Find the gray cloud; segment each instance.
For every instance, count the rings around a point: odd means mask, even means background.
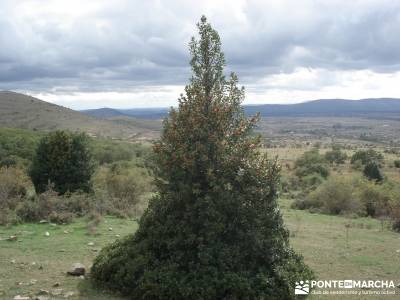
[[[332,70],[371,70],[375,72],[389,73],[400,71],[400,42],[397,37],[400,26],[400,2],[396,1],[288,1],[222,1],[217,4],[213,1],[144,1],[97,1],[86,7],[83,1],[65,1],[65,11],[46,1],[1,1],[0,6],[0,89],[43,91],[65,86],[69,89],[88,92],[97,91],[126,90],[135,86],[154,85],[184,85],[190,75],[187,44],[191,35],[195,34],[195,24],[202,13],[206,14],[220,33],[229,68],[237,72],[244,83],[251,83],[274,74],[291,73],[298,67]],[[322,79],[317,84],[332,84],[335,80]]]

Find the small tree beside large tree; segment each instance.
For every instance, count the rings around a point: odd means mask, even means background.
[[[147,210],[141,219],[137,232],[105,248],[96,259],[92,268],[92,277],[95,282],[129,296],[133,299],[294,299],[295,281],[312,279],[312,272],[289,246],[289,235],[284,225],[276,200],[276,194],[280,168],[275,160],[270,160],[259,152],[260,138],[252,133],[258,117],[246,118],[240,105],[244,98],[244,89],[237,86],[238,80],[234,73],[227,80],[223,73],[225,62],[218,34],[203,17],[198,25],[200,40],[191,39],[190,45],[192,76],[184,94],[180,96],[178,109],[171,109],[169,116],[165,121],[161,139],[155,145],[157,194],[151,201]]]
[[[64,131],[55,131],[42,138],[39,144],[34,157],[30,171],[31,178],[37,192],[42,193],[51,185],[54,190],[61,194],[68,192],[73,192],[78,190],[89,192],[91,188],[91,177],[94,171],[94,167],[91,152],[88,143],[88,137],[82,133],[72,133]]]

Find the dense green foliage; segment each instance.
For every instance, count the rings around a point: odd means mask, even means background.
[[[371,161],[366,164],[363,171],[364,176],[366,176],[369,180],[373,180],[377,182],[381,182],[383,179],[379,166],[377,162]]]
[[[0,128],[0,166],[11,166],[16,165],[27,166],[29,162],[33,159],[35,152],[37,146],[42,135],[36,132],[28,130],[8,128]]]
[[[332,164],[344,164],[347,158],[347,154],[339,149],[333,149],[329,151],[328,150],[325,154],[325,160]]]
[[[366,165],[371,162],[381,162],[383,159],[383,155],[380,153],[372,149],[367,149],[369,150],[360,150],[354,153],[351,158],[351,163],[354,164],[358,161],[359,161],[363,164],[361,165]]]
[[[329,174],[329,170],[326,164],[325,157],[320,154],[318,148],[312,148],[314,149],[304,152],[300,158],[296,160],[295,165],[296,171],[296,175],[300,178],[304,178],[310,175],[318,175],[325,179]]]
[[[149,196],[153,189],[152,178],[152,152],[149,146],[129,142],[98,138],[83,138],[85,146],[89,152],[93,153],[94,166],[96,171],[89,184],[94,186],[90,194],[77,193],[61,195],[53,190],[42,194],[35,195],[33,186],[27,172],[36,165],[31,163],[35,157],[35,153],[41,140],[46,134],[42,132],[18,129],[0,128],[0,224],[13,224],[23,222],[32,222],[44,219],[54,222],[63,223],[71,221],[73,217],[77,217],[89,214],[112,215],[122,217],[138,217],[147,205]],[[55,188],[50,186],[46,184],[46,188]]]
[[[355,177],[350,180],[345,177],[332,176],[314,190],[304,197],[296,200],[292,203],[292,208],[301,209],[307,209],[313,212],[317,212],[336,215],[340,214],[363,217],[368,216],[376,218],[391,219],[394,230],[400,231],[400,188],[397,182],[386,181],[381,184],[376,184],[376,182],[367,180],[363,177],[359,178]]]
[[[191,60],[193,75],[184,95],[179,100],[179,110],[172,109],[165,122],[161,140],[155,144],[156,176],[157,195],[152,199],[136,233],[103,249],[93,264],[91,275],[95,282],[128,295],[135,299],[294,299],[294,285],[296,280],[311,279],[313,274],[304,264],[301,257],[294,253],[289,245],[288,232],[285,228],[276,201],[276,193],[279,176],[279,168],[276,161],[271,161],[259,154],[260,139],[251,134],[257,118],[246,119],[240,105],[244,97],[244,90],[237,87],[237,78],[233,73],[227,81],[223,75],[224,58],[220,48],[219,36],[203,18],[199,24],[200,40],[193,39],[190,44]]]
[[[94,185],[93,188],[97,199],[101,198],[103,202],[107,202],[111,204],[107,209],[108,213],[113,215],[120,216],[137,217],[142,213],[147,203],[146,198],[153,190],[153,179],[151,171],[145,167],[145,163],[140,159],[139,159],[128,162],[120,162],[105,166],[100,166],[97,170],[93,178]]]
[[[394,167],[396,168],[400,168],[400,160],[395,160],[394,163]]]
[[[135,144],[113,140],[110,140],[98,138],[99,139],[91,139],[91,147],[93,155],[93,159],[101,165],[106,164],[122,161],[129,161],[136,158],[143,158],[144,160],[148,157],[151,150],[149,146],[146,146],[136,143]]]
[[[46,191],[49,185],[54,185],[54,190],[61,194],[68,192],[73,192],[79,190],[87,192],[91,189],[91,184],[90,180],[94,170],[91,153],[88,146],[88,139],[86,135],[81,133],[71,133],[63,131],[56,131],[42,138],[38,146],[30,171],[30,175],[36,191],[40,193]]]
[[[313,208],[313,212],[318,211],[329,214],[362,214],[362,208],[358,201],[354,199],[353,195],[354,191],[353,185],[349,182],[342,178],[332,177],[320,185],[316,190],[311,192],[307,197],[307,200],[303,202],[303,208]]]

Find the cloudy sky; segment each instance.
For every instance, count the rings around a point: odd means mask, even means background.
[[[369,97],[400,97],[400,1],[371,0],[271,1],[195,0],[191,1],[67,0],[0,0],[0,90],[12,90],[27,93],[45,100],[76,109],[103,107],[155,107],[175,105],[190,75],[187,45],[190,37],[196,33],[195,24],[204,13],[220,34],[229,72],[235,70],[247,91],[246,103],[291,103],[323,98],[340,98],[357,99]]]

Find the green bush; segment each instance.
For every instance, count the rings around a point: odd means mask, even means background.
[[[50,183],[54,185],[54,190],[61,194],[81,190],[85,192],[89,192],[91,188],[90,180],[94,169],[91,153],[88,146],[88,138],[85,134],[71,133],[63,131],[56,131],[42,138],[37,149],[30,171],[31,178],[37,192],[41,193],[45,191]]]
[[[305,191],[309,191],[313,190],[323,183],[325,180],[325,178],[318,173],[313,173],[303,177],[301,181],[302,182],[303,190]]]
[[[29,130],[9,128],[0,128],[0,158],[8,157],[12,156],[21,158],[30,161],[32,160],[41,135],[35,132]]]
[[[326,161],[324,157],[320,154],[318,149],[314,148],[312,150],[304,152],[302,156],[296,160],[295,165],[296,170],[295,173],[301,179],[309,175],[313,174],[317,174],[324,178],[327,178],[329,174],[329,170],[326,165]]]
[[[102,139],[91,139],[91,147],[93,155],[94,160],[101,165],[124,161],[131,161],[132,159],[139,158],[143,160],[148,156],[151,151],[151,148],[140,144],[136,144],[125,142],[112,140]]]
[[[12,167],[2,167],[0,170],[0,224],[5,225],[12,224],[18,221],[17,216],[15,213],[15,210],[19,203],[23,200],[27,193],[27,189],[29,186],[29,181],[27,177],[22,170]]]
[[[388,196],[388,207],[387,209],[389,213],[389,217],[391,218],[392,222],[392,227],[394,231],[400,232],[400,187],[397,183],[385,182],[382,186],[382,187]]]
[[[354,170],[361,171],[364,169],[364,165],[363,165],[361,160],[357,160],[353,162],[352,163],[352,167]]]
[[[400,168],[400,160],[395,160],[394,163],[394,167],[399,168]]]
[[[121,217],[137,217],[143,212],[144,208],[147,204],[148,195],[153,191],[153,179],[147,169],[133,162],[120,162],[107,166],[103,166],[99,168],[93,178],[94,188],[96,200],[101,207],[101,212]]]
[[[347,154],[344,152],[338,149],[334,149],[330,151],[327,151],[325,154],[325,158],[329,163],[334,164],[344,164],[347,158]]]
[[[351,158],[351,164],[357,163],[355,162],[357,161],[361,161],[362,165],[365,165],[371,162],[379,163],[383,161],[383,157],[384,158],[382,154],[372,149],[367,149],[369,150],[360,150],[354,153]]]
[[[356,186],[356,196],[362,204],[365,212],[366,216],[376,217],[389,215],[389,204],[391,196],[386,186],[378,185],[369,181],[364,180],[360,180]]]
[[[9,156],[7,157],[6,157],[0,160],[0,168],[3,167],[16,167],[17,165],[17,159],[15,157]]]
[[[364,176],[370,180],[372,180],[378,182],[382,182],[383,178],[383,176],[380,170],[379,165],[375,162],[370,162],[366,164],[363,171]]]
[[[361,203],[354,195],[354,185],[345,178],[335,177],[331,177],[324,182],[313,191],[304,199],[295,200],[292,204],[292,208],[303,209],[313,209],[314,212],[318,211],[319,212],[336,215],[339,214],[348,214],[363,215],[363,208]]]
[[[315,191],[310,194],[310,203],[322,203],[322,207],[325,212],[329,214],[355,214],[359,215],[362,211],[362,207],[360,203],[354,198],[353,193],[353,187],[351,183],[344,179],[338,178],[332,178],[323,184]],[[313,205],[314,207],[318,207],[317,205]]]
[[[36,222],[42,220],[47,220],[56,223],[69,223],[75,217],[79,217],[84,216],[94,209],[94,200],[89,196],[85,194],[77,193],[59,196],[55,191],[51,190],[51,189],[37,196],[26,198],[17,205],[16,209],[16,213],[20,220],[26,222]]]

